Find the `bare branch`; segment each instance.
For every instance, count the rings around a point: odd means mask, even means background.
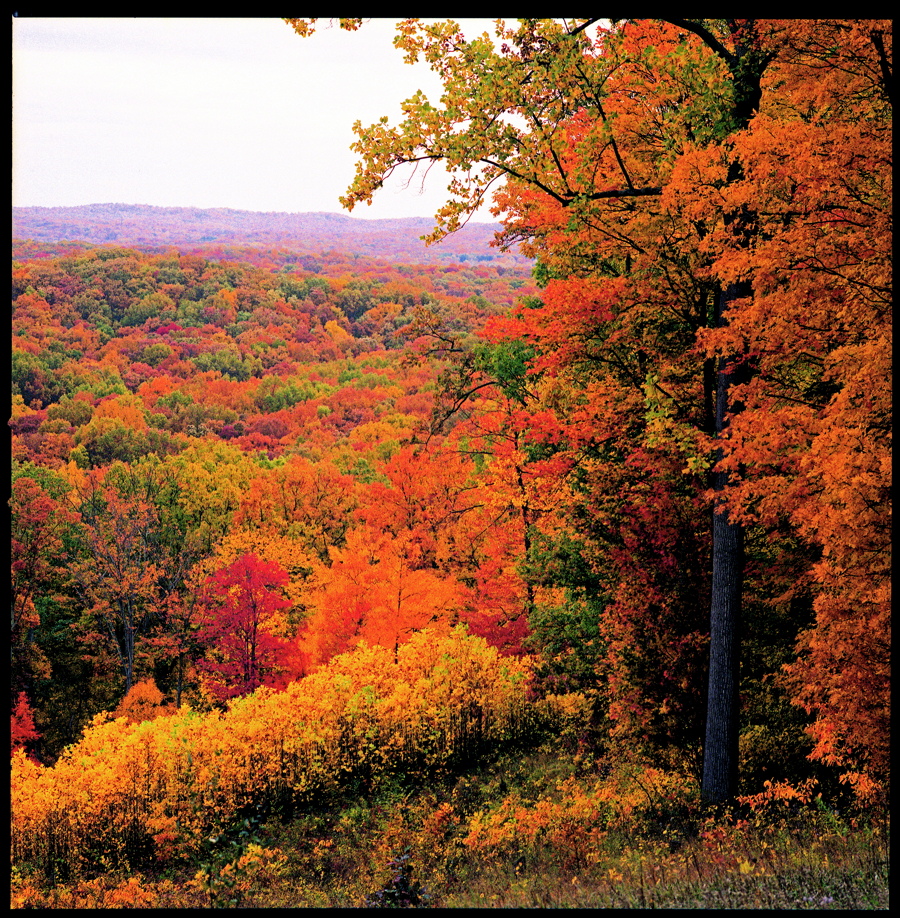
[[[582,25],[575,28],[567,33],[570,37],[578,34],[588,28],[592,25],[602,20],[599,17],[586,20]]]

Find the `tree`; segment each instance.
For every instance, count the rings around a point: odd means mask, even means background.
[[[399,646],[416,633],[426,628],[445,630],[456,621],[460,598],[458,586],[452,578],[442,576],[432,569],[419,567],[420,549],[407,532],[397,538],[364,525],[349,532],[345,548],[331,550],[331,566],[319,569],[317,584],[311,592],[310,603],[313,608],[306,629],[306,640],[311,657],[320,665],[334,656],[352,649],[362,640],[388,648],[396,657]]]
[[[710,332],[708,340],[722,346],[729,336],[740,335],[754,356],[755,373],[738,391],[745,407],[733,421],[725,446],[729,468],[743,470],[727,496],[731,514],[772,527],[786,517],[815,554],[808,578],[817,622],[800,636],[797,661],[788,668],[794,697],[815,718],[813,756],[883,780],[889,773],[890,725],[890,624],[892,200],[891,23],[886,21],[804,20],[787,29],[768,79],[777,88],[747,131],[735,137],[735,153],[744,168],[727,192],[735,204],[752,200],[760,224],[752,247],[742,249],[717,241],[722,269],[753,277],[753,301],[735,312],[729,329]]]
[[[804,55],[838,75],[846,71],[832,61],[841,31],[856,38],[864,69],[890,98],[890,23],[871,28],[827,23],[795,31],[789,23],[730,20],[624,21],[607,28],[599,21],[522,20],[517,30],[498,25],[499,52],[486,34],[467,41],[455,23],[399,23],[396,43],[413,63],[422,55],[441,76],[445,92],[437,108],[420,92],[404,103],[404,122],[390,129],[386,118],[366,129],[356,122],[357,175],[342,203],[349,209],[371,197],[396,168],[441,160],[453,174],[450,200],[439,212],[431,241],[451,232],[481,204],[492,184],[505,177],[507,186],[495,196],[495,213],[507,212],[504,242],[520,241],[526,253],[540,256],[546,280],[545,308],[528,317],[524,330],[543,352],[538,365],[561,376],[594,375],[588,354],[643,392],[651,414],[649,436],[665,432],[696,474],[709,468],[713,512],[709,688],[702,794],[710,803],[726,800],[737,791],[738,698],[745,515],[728,498],[740,485],[745,471],[727,449],[759,367],[748,318],[767,275],[755,256],[772,235],[755,197],[745,192],[752,163],[741,151],[745,139],[766,134],[758,113],[780,103],[778,82],[765,83],[767,69],[777,60],[781,77]],[[807,80],[807,96],[788,99],[786,109],[814,100],[816,90]],[[792,265],[793,276],[803,278],[809,255]],[[777,218],[790,227],[794,214],[784,207]],[[789,126],[803,133],[802,115]]]
[[[167,461],[172,467],[180,484],[179,503],[191,529],[203,538],[208,549],[230,529],[233,515],[240,505],[253,466],[248,458],[231,445],[219,442],[201,441],[190,446],[177,456]]]
[[[181,499],[185,488],[174,469],[151,458],[143,465],[115,467],[109,477],[115,479],[118,488],[124,494],[143,497],[152,509],[154,520],[152,549],[158,560],[156,587],[157,599],[155,632],[146,642],[155,649],[155,670],[159,679],[167,677],[174,658],[175,678],[175,706],[180,709],[187,663],[192,655],[197,614],[198,580],[208,553],[201,535],[191,529]]]
[[[422,333],[418,343],[422,356],[439,356],[445,363],[432,420],[431,435],[438,433],[452,420],[455,425],[446,446],[431,460],[433,465],[451,472],[450,481],[465,480],[456,469],[466,468],[456,458],[452,465],[446,460],[455,450],[472,459],[474,468],[465,471],[472,478],[465,513],[461,514],[454,541],[459,550],[459,578],[469,585],[470,597],[465,618],[472,631],[508,653],[523,653],[535,604],[534,581],[522,576],[522,562],[532,556],[533,526],[546,507],[554,503],[557,495],[546,487],[548,479],[537,473],[540,434],[534,433],[547,418],[531,412],[537,402],[534,387],[538,380],[528,375],[528,365],[535,352],[521,340],[468,343],[432,311],[418,311],[415,330]]]
[[[81,556],[69,566],[73,586],[84,607],[83,623],[88,641],[92,636],[108,643],[120,661],[127,695],[134,683],[139,652],[154,663],[174,656],[177,673],[176,703],[180,705],[182,673],[193,607],[188,587],[192,570],[204,554],[199,536],[186,530],[180,500],[182,488],[168,468],[155,461],[139,466],[114,465],[104,475],[94,472],[87,475],[83,487],[77,488],[81,518]]]
[[[342,475],[330,462],[324,461],[315,464],[293,455],[284,464],[273,470],[261,472],[247,482],[247,488],[234,519],[235,523],[247,529],[274,528],[304,544],[309,553],[327,560],[329,548],[341,545],[356,505],[354,482],[349,476]]]
[[[165,704],[163,695],[156,685],[154,679],[144,679],[136,682],[120,703],[113,713],[113,718],[124,717],[132,723],[139,723],[171,713],[171,707]]]
[[[40,617],[35,602],[57,579],[60,562],[65,560],[64,537],[77,522],[77,517],[60,502],[45,491],[35,479],[22,475],[13,482],[9,503],[11,514],[11,685],[13,694],[20,693],[35,674],[49,675],[49,662],[34,640],[35,630],[40,626]]]
[[[211,576],[206,582],[203,593],[204,615],[198,635],[199,641],[207,647],[209,652],[197,665],[208,675],[210,691],[220,701],[251,693],[261,686],[277,684],[288,649],[288,641],[277,633],[284,625],[283,614],[289,604],[280,594],[288,582],[287,574],[276,564],[267,564],[249,552]]]
[[[34,725],[32,709],[29,704],[26,692],[22,691],[18,695],[17,701],[11,715],[11,753],[15,753],[17,749],[21,749],[41,738]]]
[[[130,691],[134,682],[136,658],[142,636],[146,635],[159,603],[157,580],[159,574],[158,559],[153,549],[154,514],[147,502],[137,497],[121,497],[111,485],[103,486],[93,474],[89,479],[89,490],[81,496],[80,510],[83,523],[83,556],[70,566],[74,587],[84,605],[84,622],[89,635],[110,644],[120,664],[124,681],[124,695]]]

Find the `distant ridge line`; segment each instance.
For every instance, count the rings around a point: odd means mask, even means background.
[[[330,212],[262,212],[223,208],[169,207],[115,203],[99,203],[82,205],[54,207],[33,206],[12,208],[13,238],[45,242],[78,241],[97,244],[165,245],[212,243],[261,246],[288,246],[300,252],[320,252],[334,248],[354,253],[435,263],[464,256],[524,264],[528,261],[516,251],[506,253],[490,245],[501,225],[497,223],[470,223],[437,244],[426,248],[420,237],[432,229],[435,220],[425,217],[371,219]]]

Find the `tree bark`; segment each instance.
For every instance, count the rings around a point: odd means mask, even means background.
[[[712,523],[713,559],[710,623],[710,657],[707,714],[701,795],[704,802],[716,804],[732,799],[738,791],[739,705],[742,589],[744,565],[744,533],[742,524],[729,521],[726,511],[714,512],[729,481],[729,473],[716,471],[711,478],[715,497]],[[732,131],[745,130],[761,103],[761,76],[771,58],[761,52],[754,20],[726,20],[734,45],[734,52],[730,53],[699,24],[680,19],[681,24],[698,34],[727,64],[733,76]],[[745,380],[749,374],[747,362],[738,355],[722,356],[718,363],[715,426],[716,438],[721,440],[727,428],[728,416],[742,409],[729,398],[730,387]],[[745,205],[738,210],[723,214],[725,225],[731,229],[737,246],[748,247],[756,228],[752,213]],[[728,322],[728,308],[737,300],[752,295],[752,283],[738,280],[721,290],[716,302],[715,327],[724,327]],[[742,175],[741,163],[734,159],[729,166],[727,182],[738,181]],[[716,464],[722,457],[722,449],[718,446],[714,453]]]
[[[706,803],[721,803],[731,798],[738,792],[739,701],[742,589],[744,562],[744,526],[730,521],[726,512],[716,512],[716,506],[729,481],[728,472],[713,472],[712,485],[717,495],[713,511],[712,529],[713,549],[712,590],[710,620],[710,657],[704,761],[701,794]],[[731,356],[719,358],[715,418],[716,438],[721,439],[727,429],[729,412],[739,410],[739,405],[730,404],[729,391],[732,385],[744,381],[745,367],[738,357]],[[750,283],[743,282],[730,285],[719,294],[716,312],[716,322],[719,327],[727,323],[727,308],[734,300],[752,294]],[[722,447],[717,447],[714,458],[717,464],[722,457]]]

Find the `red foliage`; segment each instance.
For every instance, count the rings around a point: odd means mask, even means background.
[[[25,692],[20,692],[16,706],[11,715],[11,752],[15,753],[17,749],[23,748],[37,740],[40,736],[35,727],[33,719],[33,714]]]
[[[197,664],[207,676],[210,692],[220,701],[251,693],[262,685],[274,686],[283,681],[280,674],[286,669],[289,642],[274,632],[282,622],[281,615],[289,605],[280,592],[288,583],[288,574],[278,565],[264,563],[254,553],[244,555],[208,579],[204,591],[205,616],[197,638],[209,648],[209,655]]]

